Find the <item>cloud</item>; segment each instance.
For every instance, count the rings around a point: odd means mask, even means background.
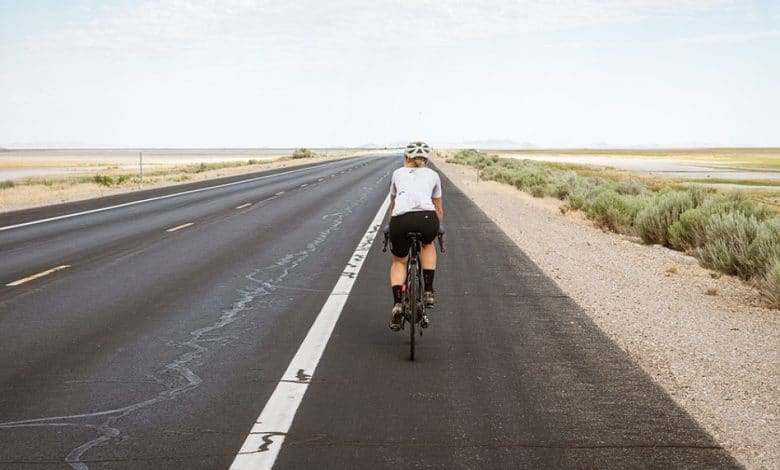
[[[213,47],[227,47],[250,52],[254,50],[268,51],[282,48],[327,50],[438,45],[505,34],[564,31],[587,27],[634,22],[653,15],[708,10],[721,5],[728,0],[563,0],[552,2],[537,0],[500,0],[489,2],[478,0],[417,0],[377,0],[370,2],[351,0],[304,0],[293,2],[262,0],[146,0],[123,8],[98,3],[90,20],[78,25],[37,35],[26,44],[28,51],[51,53],[88,51],[108,54],[164,56],[171,53]]]
[[[780,38],[780,30],[774,30],[770,31],[765,31],[743,32],[715,34],[686,37],[675,40],[674,43],[689,44],[725,44],[742,43],[768,39],[773,39]]]

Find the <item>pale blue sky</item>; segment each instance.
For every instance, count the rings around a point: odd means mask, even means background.
[[[349,0],[314,1],[230,0],[76,1],[0,0],[0,145],[36,144],[50,146],[183,147],[347,146],[424,139],[436,144],[495,139],[529,142],[540,147],[579,147],[602,143],[618,146],[666,145],[780,146],[780,0],[748,1],[726,0],[453,1]]]

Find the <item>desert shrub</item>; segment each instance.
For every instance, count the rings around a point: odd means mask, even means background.
[[[681,214],[690,209],[694,208],[694,203],[693,198],[689,192],[663,191],[636,216],[636,228],[643,241],[647,243],[658,243],[669,247],[669,227],[679,220]]]
[[[586,205],[585,210],[588,217],[593,220],[599,226],[615,232],[624,233],[633,233],[634,222],[637,215],[645,206],[649,202],[646,197],[630,195],[622,195],[612,189],[607,189],[596,196],[593,201]]]
[[[246,165],[254,165],[260,163],[260,161],[255,159],[249,159],[248,161],[247,159]]]
[[[694,184],[689,186],[687,190],[693,204],[694,209],[695,208],[700,206],[706,202],[709,196],[709,190],[703,186]]]
[[[707,209],[700,207],[687,210],[681,214],[679,220],[673,223],[669,228],[668,232],[670,246],[676,249],[683,251],[690,252],[702,246],[705,242],[706,228],[707,223],[711,214]]]
[[[712,213],[718,213],[722,214],[736,212],[748,217],[754,216],[760,222],[771,218],[775,215],[768,207],[756,205],[745,192],[739,190],[735,190],[724,194],[719,197],[713,199],[706,204]]]
[[[125,182],[130,180],[130,176],[128,175],[119,175],[116,180],[116,184],[119,185]]]
[[[760,277],[764,276],[776,262],[780,261],[780,216],[775,216],[774,218],[767,220],[760,224],[755,238],[751,243],[749,249],[749,257],[753,276]]]
[[[650,191],[647,185],[644,184],[635,180],[625,180],[619,182],[615,190],[618,194],[625,195],[638,195],[646,193]]]
[[[113,178],[111,176],[105,175],[95,175],[92,179],[94,183],[105,186],[109,187],[114,184]]]
[[[310,149],[306,148],[298,148],[293,152],[292,157],[293,159],[310,158],[314,157],[316,155]]]
[[[5,180],[7,181],[0,181],[0,189],[9,189],[14,187],[15,185],[14,181],[10,180]]]
[[[750,245],[755,239],[759,231],[759,223],[754,216],[747,217],[739,212],[722,214],[716,213],[709,218],[705,231],[706,242],[699,252],[701,263],[704,267],[719,270],[725,273],[738,276],[743,279],[750,279],[753,274],[753,265],[750,258]]]
[[[767,302],[767,303],[771,308],[780,309],[780,260],[776,260],[770,267],[758,285],[759,291],[761,295]]]
[[[530,188],[530,191],[533,197],[540,198],[544,197],[545,195],[545,186],[541,185],[537,185]]]

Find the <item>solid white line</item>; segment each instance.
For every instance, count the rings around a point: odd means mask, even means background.
[[[248,435],[232,464],[230,469],[271,469],[276,459],[312,377],[359,272],[375,238],[380,231],[381,223],[389,205],[389,195],[383,203],[345,268],[306,336]]]
[[[0,232],[13,229],[54,221],[116,209],[159,200],[181,196],[235,185],[252,182],[274,177],[285,175],[332,165],[340,163],[340,161],[320,165],[278,173],[271,175],[267,175],[249,179],[191,190],[135,201],[125,203],[112,206],[63,215],[9,226],[0,227]]]
[[[188,223],[177,226],[166,230],[166,232],[174,232],[191,226],[195,224],[191,222],[192,223]]]
[[[70,267],[70,265],[61,265],[56,267],[42,272],[19,280],[6,284],[7,287],[14,287],[28,282],[48,275],[58,271],[66,269]]]

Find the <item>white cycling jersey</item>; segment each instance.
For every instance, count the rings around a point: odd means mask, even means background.
[[[426,167],[416,168],[403,167],[394,171],[390,188],[390,194],[396,197],[392,215],[395,216],[417,211],[431,211],[436,210],[431,198],[441,198],[442,194],[440,177],[436,172]]]

